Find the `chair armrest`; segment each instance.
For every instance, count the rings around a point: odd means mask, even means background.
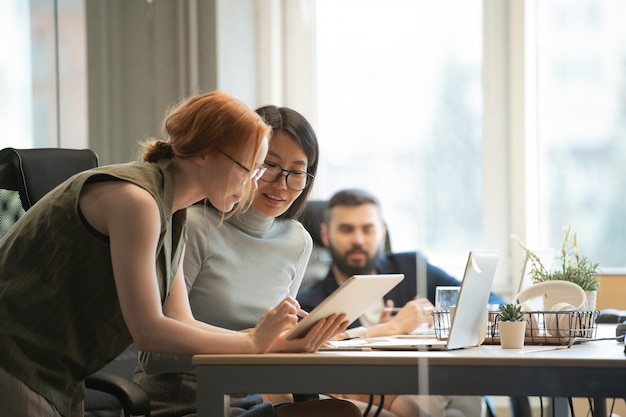
[[[86,378],[85,382],[86,388],[108,393],[116,397],[120,402],[127,416],[136,415],[150,416],[150,400],[143,388],[131,380],[121,376],[109,373],[103,371],[99,371]]]
[[[315,400],[319,400],[319,395],[317,394],[292,394],[294,401],[295,402],[308,401]]]

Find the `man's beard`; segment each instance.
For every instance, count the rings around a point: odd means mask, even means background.
[[[331,246],[330,251],[333,263],[342,273],[348,277],[355,275],[368,275],[374,273],[375,269],[376,258],[369,257],[369,254],[359,247],[353,247],[345,256],[339,253],[333,248]],[[354,265],[348,262],[347,256],[354,251],[359,251],[366,255],[366,261],[364,265]]]

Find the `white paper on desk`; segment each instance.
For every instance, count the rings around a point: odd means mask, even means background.
[[[423,323],[423,324],[419,326],[408,334],[406,335],[394,335],[394,337],[406,337],[413,338],[417,336],[422,337],[435,337],[435,332],[434,328],[430,327],[428,323]]]
[[[382,349],[405,350],[413,350],[418,348],[439,345],[445,345],[445,341],[440,341],[433,337],[427,338],[418,336],[408,337],[406,335],[403,337],[390,336],[386,337],[360,338],[333,341],[329,342],[331,348],[325,348],[326,350],[339,349]]]
[[[350,338],[352,339],[337,340],[333,340],[328,342],[331,348],[340,348],[359,347],[363,346],[367,343],[366,339],[360,338]]]

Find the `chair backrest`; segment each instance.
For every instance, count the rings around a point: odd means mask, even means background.
[[[307,202],[305,209],[300,217],[300,221],[313,238],[313,250],[306,269],[301,289],[302,291],[325,277],[332,263],[332,259],[329,251],[324,245],[321,238],[320,227],[323,222],[324,211],[327,203],[327,200],[311,200]],[[389,232],[388,230],[383,251],[385,253],[391,253],[391,244]]]
[[[325,200],[311,200],[307,201],[305,209],[300,217],[300,221],[312,237],[314,245],[325,246],[321,240],[320,227],[323,221],[324,210],[328,201]]]
[[[321,239],[320,230],[320,226],[323,220],[323,214],[326,202],[322,200],[311,200],[307,202],[306,207],[300,218],[302,224],[312,237],[313,243],[313,249],[306,268],[302,284],[301,283],[300,291],[304,290],[325,277],[332,263],[332,259],[329,251],[324,245]]]
[[[54,148],[24,149],[7,148],[0,150],[0,239],[13,224],[30,208],[47,193],[71,176],[84,170],[98,166],[98,157],[94,152],[88,149],[81,150]]]
[[[5,148],[0,151],[0,188],[18,191],[24,210],[28,210],[37,201],[52,189],[71,176],[79,172],[98,166],[98,157],[92,150],[86,149],[39,148],[35,149],[23,149]]]

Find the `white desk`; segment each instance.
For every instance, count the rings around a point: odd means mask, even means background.
[[[626,358],[623,344],[611,340],[576,345],[571,348],[550,346],[527,346],[522,350],[504,350],[499,346],[489,346],[446,352],[369,351],[323,352],[312,354],[241,354],[197,355],[192,359],[198,370],[198,415],[208,417],[227,415],[228,393],[285,393],[324,393],[425,394],[527,396],[617,398],[626,397]]]

